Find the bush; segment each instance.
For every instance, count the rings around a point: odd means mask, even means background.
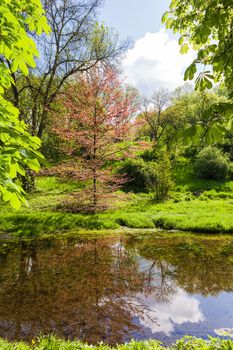
[[[121,173],[125,173],[129,181],[128,183],[136,189],[152,192],[155,200],[163,200],[167,198],[169,192],[172,187],[173,183],[171,179],[171,165],[170,160],[167,154],[163,153],[157,161],[147,162],[140,158],[138,159],[132,159],[127,161],[120,170]]]
[[[57,135],[51,132],[49,132],[44,134],[42,141],[41,147],[41,151],[42,153],[48,161],[55,164],[67,158],[67,156],[64,152],[64,141],[60,139]]]
[[[126,174],[127,176],[128,181],[127,185],[129,185],[133,187],[141,190],[145,190],[147,182],[146,181],[146,173],[147,163],[141,158],[137,158],[139,159],[131,159],[127,160],[121,168],[120,171],[121,174]]]
[[[230,161],[227,155],[223,153],[216,147],[209,146],[202,149],[197,156],[194,165],[194,170],[197,176],[202,179],[209,179],[222,180],[226,178],[229,174],[230,168]]]
[[[148,190],[153,193],[153,196],[155,200],[159,201],[164,200],[168,198],[169,192],[173,186],[172,176],[171,171],[171,163],[169,158],[167,154],[165,152],[160,159],[156,162],[149,162],[146,168],[146,181]]]
[[[197,153],[200,151],[200,147],[199,146],[191,145],[192,146],[187,146],[184,150],[184,156],[185,158],[194,159],[192,158],[196,157]]]
[[[231,162],[229,172],[229,179],[232,180],[233,180],[233,162]]]

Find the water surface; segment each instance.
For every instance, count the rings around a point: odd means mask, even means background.
[[[210,237],[173,234],[156,234],[141,237],[88,238],[46,239],[24,241],[0,242],[0,336],[12,340],[29,340],[38,335],[52,333],[64,338],[79,339],[92,343],[102,341],[112,344],[128,341],[132,338],[137,339],[156,338],[168,344],[187,334],[205,338],[209,335],[216,336],[215,328],[233,328],[233,237]]]

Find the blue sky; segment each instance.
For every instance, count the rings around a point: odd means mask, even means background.
[[[129,36],[136,40],[144,36],[148,32],[155,32],[159,31],[162,25],[161,20],[162,14],[168,9],[170,1],[168,0],[105,0],[105,5],[100,11],[100,18],[104,21],[106,25],[114,27],[118,32],[122,39]]]
[[[157,89],[162,87],[172,90],[184,84],[183,78],[184,70],[192,61],[194,57],[194,52],[190,51],[187,55],[181,55],[178,43],[178,37],[167,31],[161,22],[161,18],[164,12],[169,9],[170,0],[105,0],[105,5],[99,10],[99,19],[105,22],[108,27],[114,27],[119,34],[121,40],[130,36],[134,41],[134,46],[128,50],[125,56],[122,60],[122,70],[127,83],[131,84],[137,88],[141,93],[141,95],[150,96]]]

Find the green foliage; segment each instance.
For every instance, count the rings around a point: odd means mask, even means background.
[[[230,168],[230,162],[228,156],[223,154],[218,148],[209,146],[202,149],[197,156],[194,164],[194,168],[195,172],[199,178],[206,179],[211,179],[220,180],[224,179],[228,176]]]
[[[224,339],[209,337],[208,341],[199,338],[187,336],[182,339],[177,341],[175,345],[170,348],[173,350],[196,350],[194,349],[203,350],[217,350],[215,349],[222,350],[232,350],[233,348],[233,341],[229,339]]]
[[[19,70],[28,75],[28,66],[35,67],[34,56],[38,56],[38,52],[34,43],[27,33],[28,29],[39,34],[43,31],[49,32],[49,28],[47,24],[41,4],[39,0],[34,0],[29,2],[25,0],[2,0],[0,6],[0,25],[1,29],[0,40],[0,54],[3,59],[0,65],[0,163],[0,190],[1,200],[5,202],[9,202],[13,208],[19,208],[22,202],[26,203],[21,185],[17,179],[18,175],[24,176],[25,172],[25,166],[34,171],[39,171],[39,161],[43,161],[43,157],[38,151],[40,145],[40,141],[37,137],[32,137],[28,134],[26,125],[18,119],[18,110],[3,97],[4,91],[14,83],[10,74]],[[11,62],[12,67],[10,72],[6,62]]]
[[[186,53],[190,47],[194,48],[197,52],[197,57],[188,68],[185,73],[185,79],[193,79],[199,64],[208,65],[212,66],[213,70],[213,75],[210,71],[201,72],[196,80],[196,87],[202,90],[206,88],[211,88],[214,81],[221,81],[223,77],[233,94],[232,85],[233,71],[232,48],[233,44],[232,31],[233,19],[232,4],[232,0],[209,0],[205,1],[199,0],[183,1],[171,0],[170,10],[164,14],[162,21],[166,24],[167,28],[180,33],[179,43],[181,47],[181,52]]]
[[[55,134],[52,132],[47,132],[43,134],[41,146],[41,152],[47,160],[48,160],[50,164],[56,164],[60,162],[66,160],[67,156],[64,151],[66,145],[65,145],[64,141]]]
[[[128,181],[128,185],[134,189],[143,191],[147,190],[153,194],[153,199],[158,201],[167,199],[169,192],[172,187],[173,183],[171,177],[171,165],[169,157],[166,153],[161,153],[157,161],[146,162],[141,158],[135,159],[131,159],[125,162],[121,168],[120,167],[120,172],[127,175]]]
[[[205,92],[196,91],[183,94],[173,99],[172,105],[167,109],[167,113],[171,115],[171,119],[180,120],[180,122],[173,138],[177,139],[178,135],[178,141],[182,141],[186,144],[197,145],[204,143],[207,144],[211,144],[219,142],[223,143],[227,141],[228,137],[231,137],[232,132],[231,131],[232,124],[231,123],[233,112],[233,107],[230,100],[226,96],[222,96],[215,92]]]
[[[3,339],[0,339],[0,346],[2,350],[28,350],[32,349],[37,350],[56,350],[60,349],[65,350],[165,350],[163,349],[172,350],[233,350],[233,341],[229,339],[223,339],[210,337],[206,340],[194,337],[187,336],[179,340],[174,344],[167,348],[163,346],[161,342],[154,340],[139,341],[131,340],[129,343],[116,345],[115,347],[110,347],[109,345],[101,343],[95,346],[91,345],[78,341],[63,340],[51,335],[46,337],[41,336],[40,338],[32,339],[31,344],[27,344],[23,342],[9,342]]]
[[[22,342],[12,343],[2,339],[1,338],[0,343],[1,349],[6,350],[28,350],[32,349],[39,350],[56,350],[60,349],[65,350],[109,350],[113,349],[124,350],[163,350],[160,342],[154,340],[150,340],[138,342],[133,340],[126,344],[121,344],[113,348],[108,345],[101,343],[95,346],[78,341],[63,340],[51,335],[50,336],[37,338],[32,340],[30,345]]]
[[[146,188],[146,171],[147,163],[141,158],[137,158],[135,159],[130,159],[123,163],[123,164],[119,170],[120,174],[126,174],[128,181],[127,185],[131,187],[135,188],[138,190],[145,190]]]
[[[160,157],[157,162],[152,162],[148,163],[146,169],[145,168],[146,177],[147,189],[148,187],[149,191],[153,193],[153,199],[159,201],[164,200],[168,198],[169,193],[173,185],[171,169],[171,163],[168,154],[164,152]]]
[[[165,13],[162,20],[168,28],[180,33],[179,43],[181,47],[181,53],[187,53],[190,47],[197,51],[197,56],[186,70],[184,76],[184,80],[193,80],[196,76],[195,85],[195,89],[202,91],[212,88],[214,83],[219,82],[224,83],[229,92],[230,101],[227,103],[218,103],[213,105],[206,109],[205,114],[210,123],[204,123],[204,130],[203,125],[199,124],[190,125],[186,132],[185,136],[190,138],[196,142],[200,138],[208,144],[221,141],[225,135],[232,135],[233,129],[233,104],[232,100],[233,96],[233,56],[232,52],[233,40],[232,32],[233,24],[233,0],[209,0],[205,1],[199,0],[192,0],[188,1],[182,0],[171,0],[170,6],[170,10]],[[205,66],[210,66],[212,70],[205,70]],[[198,69],[199,64],[203,66],[203,70]]]
[[[203,121],[207,120],[206,127],[204,130],[204,136],[203,138],[208,145],[213,143],[222,141],[224,136],[228,135],[232,135],[233,127],[232,129],[233,115],[233,104],[229,101],[220,101],[212,104],[207,108],[205,110],[202,117]]]
[[[231,162],[229,172],[229,177],[232,181],[233,179],[233,162]]]

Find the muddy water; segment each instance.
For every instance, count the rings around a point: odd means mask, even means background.
[[[13,340],[23,339],[29,340],[38,335],[52,333],[64,338],[79,339],[92,343],[103,341],[111,344],[125,342],[132,338],[137,339],[156,338],[168,344],[186,334],[193,335],[205,338],[209,335],[216,336],[216,328],[233,328],[233,237],[209,237],[173,234],[154,234],[143,237],[91,238],[43,239],[26,241],[0,242],[0,336]]]

